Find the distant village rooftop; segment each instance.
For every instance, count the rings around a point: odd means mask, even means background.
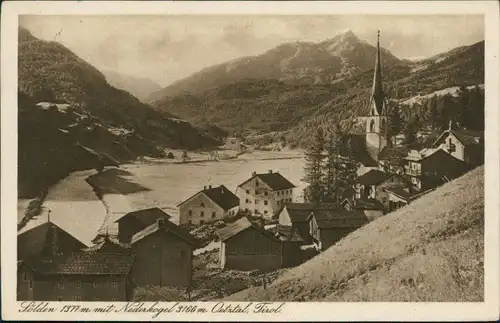
[[[150,225],[141,231],[140,231],[133,235],[130,244],[132,245],[146,237],[152,234],[161,230],[165,230],[172,233],[183,240],[194,246],[198,246],[198,241],[187,231],[166,219],[159,218],[156,222]]]
[[[204,189],[198,192],[189,198],[179,204],[178,207],[186,203],[196,196],[201,193],[205,195],[224,210],[227,211],[239,205],[239,198],[233,193],[223,185],[217,187],[209,186],[205,186]]]
[[[253,172],[251,178],[244,182],[239,185],[240,187],[247,183],[255,178],[259,178],[263,182],[271,189],[275,191],[295,188],[296,186],[278,172],[274,172],[271,170],[269,170],[268,173],[259,173]]]

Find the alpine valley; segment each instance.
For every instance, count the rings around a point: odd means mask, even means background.
[[[352,31],[348,30],[330,39],[317,43],[297,42],[283,44],[257,56],[243,58],[206,68],[151,95],[148,101],[159,110],[175,114],[195,124],[214,123],[235,135],[246,138],[258,136],[265,137],[264,142],[278,140],[291,146],[302,146],[308,141],[311,130],[319,126],[331,129],[334,122],[352,120],[366,115],[368,111],[368,102],[373,73],[376,48],[366,41],[359,39]],[[484,40],[477,43],[457,48],[430,58],[413,61],[397,58],[385,49],[381,48],[381,58],[384,71],[383,78],[386,96],[393,102],[401,104],[402,112],[407,114],[412,111],[411,99],[436,92],[437,96],[448,92],[443,90],[455,87],[481,85],[484,81]]]

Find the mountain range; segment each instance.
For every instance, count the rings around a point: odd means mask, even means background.
[[[20,28],[18,50],[19,67],[18,71],[19,191],[20,196],[33,196],[73,170],[100,167],[103,156],[115,163],[130,160],[140,156],[163,156],[163,147],[187,149],[194,149],[217,146],[221,141],[219,136],[195,127],[172,114],[154,109],[127,92],[110,85],[103,74],[58,42],[39,40],[24,28]],[[87,152],[95,157],[93,162],[88,163],[88,158],[79,157],[82,151]]]
[[[149,96],[153,93],[158,91],[162,89],[162,87],[153,81],[147,78],[140,77],[136,77],[131,75],[126,75],[115,71],[109,70],[100,70],[105,76],[108,83],[114,87],[124,90],[130,93],[143,102],[146,102]]]
[[[357,37],[350,30],[323,42],[315,43],[296,42],[283,44],[260,55],[243,58],[206,68],[151,95],[149,101],[157,109],[178,115],[194,124],[213,123],[236,135],[246,136],[257,133],[279,132],[288,139],[286,143],[302,144],[308,137],[312,129],[318,126],[330,127],[334,122],[366,115],[373,75],[376,47]],[[381,47],[382,74],[386,95],[394,100],[402,100],[450,87],[484,84],[484,40],[474,44],[457,48],[430,58],[413,61],[398,58],[385,49]]]

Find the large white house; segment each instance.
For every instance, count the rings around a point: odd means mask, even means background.
[[[198,225],[223,219],[229,217],[237,215],[239,206],[239,202],[238,197],[223,185],[217,186],[219,187],[206,186],[200,191],[195,194],[178,205],[179,209],[179,225],[183,225],[187,224],[192,225]]]
[[[268,173],[258,174],[253,171],[251,178],[239,185],[236,191],[240,204],[240,210],[245,211],[249,214],[271,219],[276,212],[286,203],[290,203],[294,201],[294,194],[293,190],[296,186],[289,181],[279,173],[270,171]]]

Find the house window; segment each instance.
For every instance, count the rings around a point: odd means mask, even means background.
[[[192,220],[188,220],[188,224],[191,225],[192,225]]]
[[[215,218],[216,216],[216,212],[212,212],[212,218]]]
[[[268,192],[266,190],[264,193],[265,196],[268,196]]]
[[[58,301],[63,301],[63,297],[62,296],[58,296]]]
[[[266,210],[264,210],[264,214],[268,214],[268,211]]]
[[[204,217],[204,211],[201,211],[200,213],[200,217]]]
[[[192,216],[192,210],[189,210],[188,213],[189,216]]]
[[[255,204],[259,204],[259,200],[255,200]]]
[[[268,200],[264,200],[264,205],[268,205]]]
[[[246,192],[246,194],[250,194],[250,190],[247,189]]]
[[[245,203],[250,203],[249,199],[247,199],[246,198]]]
[[[255,183],[257,187],[258,185],[259,187],[259,181],[257,179]]]
[[[77,295],[78,296],[74,296],[74,301],[81,301],[81,296]]]
[[[200,220],[199,224],[202,225],[204,224],[204,221],[202,220]]]
[[[113,288],[117,288],[118,286],[117,282],[113,281],[112,280],[111,285]]]
[[[258,210],[256,209],[254,209],[254,213],[257,214],[258,214]]]
[[[250,210],[247,208],[245,208],[245,211],[248,212]]]
[[[31,280],[29,280],[28,284],[29,282],[29,289],[32,289],[33,287],[33,281]]]
[[[203,202],[199,205],[202,207],[205,207],[204,203]]]
[[[182,250],[179,252],[180,258],[186,257],[185,256],[186,253],[185,250]]]
[[[76,282],[76,288],[81,288],[81,282],[82,281],[78,280]]]
[[[59,280],[58,283],[58,288],[60,289],[64,289],[64,281],[63,280]]]

